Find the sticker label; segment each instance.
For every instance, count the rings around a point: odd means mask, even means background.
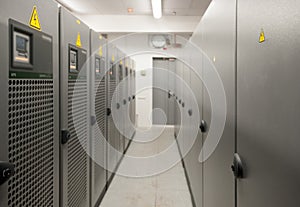
[[[37,8],[35,5],[33,8],[32,14],[30,20],[30,24],[29,22],[30,27],[31,27],[39,31],[41,31],[41,25],[39,19]]]
[[[81,38],[81,36],[79,32],[77,36],[76,46],[78,47],[82,47]]]
[[[101,56],[102,58],[103,54],[103,50],[102,46],[100,46],[99,51],[99,56]]]
[[[261,43],[265,42],[265,34],[263,29],[262,28],[259,39],[259,43]]]
[[[112,60],[114,63],[115,59],[115,56],[113,54],[112,56]]]

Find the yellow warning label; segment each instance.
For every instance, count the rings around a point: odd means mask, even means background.
[[[81,36],[79,32],[77,36],[76,46],[78,47],[82,47],[81,40]]]
[[[265,41],[265,34],[263,30],[262,30],[260,34],[259,43],[261,43]]]
[[[76,20],[77,24],[79,24],[80,26],[81,22],[80,20]]]
[[[102,58],[103,54],[103,50],[102,46],[100,46],[99,51],[99,56],[101,56]]]
[[[120,65],[123,65],[123,61],[120,61]]]
[[[32,14],[30,20],[30,24],[29,22],[30,27],[34,28],[35,29],[40,31],[41,29],[41,25],[39,19],[37,8],[35,5],[33,8]]]
[[[115,56],[113,54],[112,56],[112,60],[114,63],[115,59]]]

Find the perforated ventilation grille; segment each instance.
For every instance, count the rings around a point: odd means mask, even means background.
[[[105,125],[106,109],[106,105],[105,101],[106,101],[105,79],[100,80],[96,80],[95,85],[95,89],[94,93],[95,97],[95,111],[96,119],[98,127],[94,127],[93,151],[93,155],[95,160],[101,159],[102,162],[104,158],[105,143],[103,137],[105,137]]]
[[[53,105],[53,80],[9,80],[9,119],[8,123],[9,137],[9,161],[15,164],[15,175],[8,181],[8,207],[19,206],[53,206],[54,170],[54,136],[53,132],[54,128]]]
[[[105,105],[105,79],[100,80],[96,81],[95,96],[95,111],[97,120],[97,124],[98,124],[102,134],[104,135],[105,131],[105,121],[106,113],[105,115],[106,110]]]
[[[108,133],[110,140],[109,138],[109,143],[114,147],[116,148],[115,144],[113,140],[114,140],[115,135],[116,131],[115,133],[116,128],[111,114],[109,121],[109,133]],[[115,106],[112,102],[113,96],[116,89],[116,80],[110,80],[109,97],[109,102],[108,100],[109,107],[111,107],[112,111],[114,106],[115,108]]]
[[[87,201],[87,174],[88,164],[87,166],[88,156],[85,151],[87,148],[87,92],[87,84],[85,80],[79,81],[81,80],[69,80],[68,103],[68,127],[71,133],[71,137],[68,143],[68,206],[72,207],[83,206]],[[73,116],[76,121],[76,132],[74,125],[73,120]]]

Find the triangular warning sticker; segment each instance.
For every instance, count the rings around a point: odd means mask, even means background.
[[[101,56],[102,58],[103,54],[103,50],[102,46],[100,46],[99,51],[99,56]]]
[[[81,40],[81,36],[79,32],[77,36],[76,46],[78,47],[82,47]]]
[[[41,25],[39,19],[37,8],[38,7],[34,6],[33,9],[29,25],[33,28],[40,31],[41,29]]]
[[[259,43],[261,43],[265,41],[265,34],[263,30],[262,30],[260,34]]]

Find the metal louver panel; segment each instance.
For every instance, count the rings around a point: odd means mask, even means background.
[[[8,206],[54,206],[54,200],[53,196],[54,186],[54,121],[53,80],[15,80],[9,80],[9,113],[8,125],[9,137],[8,141],[9,149],[9,161],[15,164],[15,174],[8,182]]]
[[[77,80],[77,82],[74,80],[69,80],[68,87],[69,88],[68,95],[68,128],[70,129],[71,137],[68,143],[68,206],[79,206],[84,205],[87,201],[87,182],[88,155],[86,154],[87,146],[87,94],[88,92],[86,80]],[[76,117],[76,131],[73,121],[73,117]]]

